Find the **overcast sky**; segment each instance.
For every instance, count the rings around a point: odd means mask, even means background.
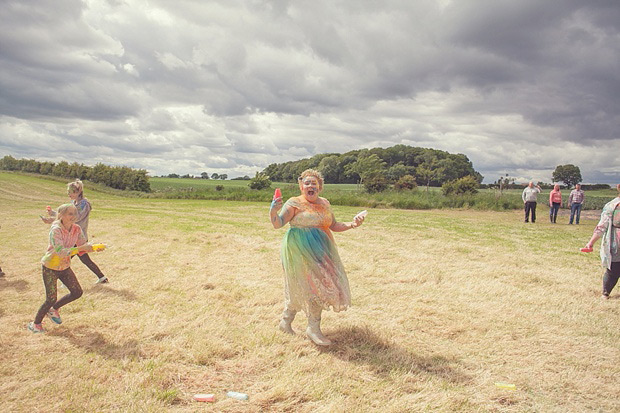
[[[549,182],[555,165],[571,163],[580,167],[585,182],[620,183],[620,0],[311,0],[219,0],[42,0],[37,2],[1,0],[0,7],[0,155],[43,160],[124,165],[148,170],[153,175],[173,173],[226,173],[231,177],[253,174],[272,163],[299,159],[321,153],[406,144],[466,154],[488,183],[507,173],[521,181],[532,179]]]

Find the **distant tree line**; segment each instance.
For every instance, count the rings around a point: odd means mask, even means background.
[[[203,179],[224,180],[228,179],[228,174],[222,174],[214,173],[210,176],[207,172],[203,172],[198,176],[189,174],[181,175],[174,173],[160,176],[163,178],[172,178],[193,179]],[[232,178],[232,180],[250,180],[250,177],[246,175],[242,177]]]
[[[419,185],[436,186],[468,176],[472,177],[474,181],[480,183],[484,177],[474,169],[472,163],[464,154],[453,154],[440,150],[402,145],[397,145],[392,147],[355,150],[343,154],[333,153],[320,154],[313,157],[289,162],[271,164],[262,171],[273,181],[286,182],[296,182],[297,178],[305,169],[312,168],[318,170],[322,173],[326,183],[353,183],[364,184],[364,180],[376,180],[378,176],[392,184],[407,176],[412,176]]]
[[[30,159],[17,159],[7,155],[0,159],[0,170],[13,171],[19,171],[44,175],[48,175],[71,179],[87,180],[93,182],[102,184],[116,189],[125,190],[132,190],[146,192],[151,192],[149,180],[146,170],[139,169],[139,170],[123,166],[109,166],[99,163],[92,167],[75,162],[70,164],[66,161],[62,161],[57,163],[47,161],[43,162]]]

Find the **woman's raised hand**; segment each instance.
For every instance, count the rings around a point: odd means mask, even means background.
[[[273,199],[271,203],[270,209],[270,213],[271,211],[278,212],[282,207],[283,206],[282,197],[278,197],[274,199]]]

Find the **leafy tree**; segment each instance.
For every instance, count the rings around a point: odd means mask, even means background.
[[[60,162],[54,166],[53,171],[52,170],[53,175],[61,177],[69,177],[70,175],[70,171],[68,162],[64,161]]]
[[[206,172],[202,172],[201,174],[201,178],[204,179],[208,179],[210,178],[208,173]]]
[[[428,192],[430,185],[431,181],[440,181],[444,172],[444,168],[439,166],[439,161],[436,159],[428,157],[425,161],[416,168],[416,177],[426,184],[426,191]]]
[[[211,178],[215,180],[219,179],[219,174],[215,173],[214,172],[211,176]]]
[[[0,169],[10,171],[18,170],[18,160],[13,157],[9,155],[5,155],[0,161]]]
[[[219,177],[220,180],[226,180],[228,177],[228,175],[226,174],[220,174]]]
[[[359,184],[363,184],[364,179],[371,176],[375,175],[381,172],[385,168],[386,163],[382,160],[375,154],[369,154],[371,155],[360,156],[355,163],[348,164],[345,168],[345,173],[350,176],[359,176]]]
[[[581,173],[579,167],[571,164],[565,165],[557,165],[552,175],[552,180],[555,182],[564,182],[569,188],[582,181]]]
[[[179,175],[175,173],[172,173],[168,175],[168,178],[177,178],[181,177]]]
[[[263,173],[256,172],[256,173],[255,177],[251,179],[248,185],[251,189],[254,189],[259,190],[269,188],[271,185],[271,181],[269,176]]]
[[[393,182],[398,181],[402,177],[406,175],[411,174],[412,170],[415,170],[415,168],[405,166],[403,162],[399,162],[389,167],[387,171],[387,178]]]
[[[343,168],[340,163],[338,155],[328,155],[330,156],[323,157],[318,166],[317,167],[318,171],[320,171],[323,176],[325,183],[338,183],[340,176],[343,172]]]

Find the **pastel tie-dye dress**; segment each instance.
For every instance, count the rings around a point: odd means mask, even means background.
[[[316,303],[326,310],[332,309],[336,312],[345,310],[350,306],[351,298],[348,280],[338,253],[330,227],[335,220],[328,201],[322,198],[320,203],[309,203],[304,196],[291,198],[285,203],[284,208],[294,208],[296,213],[289,223],[290,227],[287,231],[282,242],[281,253],[281,258],[285,274],[285,294],[287,308],[298,311],[303,310],[308,312],[309,303]]]

